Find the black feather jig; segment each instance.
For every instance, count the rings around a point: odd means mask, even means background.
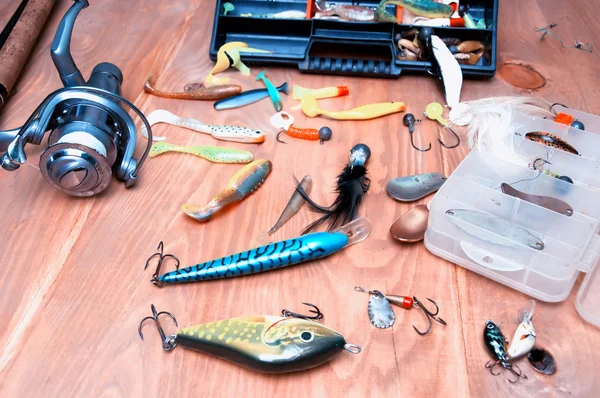
[[[351,149],[349,162],[338,176],[335,191],[338,195],[333,203],[328,207],[321,206],[314,202],[296,180],[296,190],[306,201],[311,210],[322,215],[319,219],[308,225],[301,233],[305,234],[317,228],[325,222],[329,222],[328,230],[331,231],[354,220],[358,217],[358,209],[362,201],[363,194],[366,194],[370,186],[370,179],[366,176],[367,172],[366,164],[371,155],[370,148],[364,144],[357,144]]]

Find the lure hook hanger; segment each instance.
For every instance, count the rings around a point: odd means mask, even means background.
[[[436,308],[435,312],[432,312],[425,307],[423,303],[413,296],[413,307],[416,308],[421,309],[428,319],[429,325],[426,331],[424,332],[419,331],[413,324],[413,327],[419,335],[423,336],[427,334],[431,331],[433,325],[432,320],[433,320],[444,325],[448,325],[443,319],[438,316],[439,311],[439,307],[435,301],[429,298],[427,298]]]
[[[174,315],[169,312],[165,311],[157,312],[156,308],[152,303],[151,305],[152,316],[145,317],[140,323],[138,327],[138,332],[142,341],[144,338],[141,330],[145,321],[152,320],[156,325],[162,341],[163,348],[165,351],[169,351],[173,349],[177,345],[175,341],[176,336],[172,335],[166,336],[162,327],[159,320],[160,315],[169,315],[172,319],[176,327],[178,326],[177,320]]]
[[[155,286],[162,287],[163,284],[158,280],[160,270],[165,259],[170,258],[174,259],[176,262],[175,268],[178,270],[180,265],[180,261],[175,255],[171,254],[164,254],[164,244],[161,240],[157,247],[157,252],[150,256],[145,263],[144,270],[146,270],[150,264],[153,258],[158,257],[158,262],[155,271],[152,276],[151,281]]]
[[[303,304],[314,309],[309,310],[309,312],[317,315],[312,316],[310,315],[305,315],[293,312],[286,309],[282,309],[282,317],[293,317],[301,319],[314,320],[319,320],[323,319],[324,315],[319,309],[316,305],[309,303],[304,302],[301,304]]]
[[[523,374],[522,370],[515,364],[502,364],[503,367],[508,370],[518,378],[515,380],[508,379],[509,382],[513,384],[517,383],[521,379],[527,379],[527,376]],[[502,372],[494,373],[493,368],[497,365],[502,363],[502,361],[494,361],[490,364],[493,360],[489,360],[485,365],[486,368],[490,369],[490,373],[494,376],[498,376]],[[518,369],[518,372],[514,369]]]

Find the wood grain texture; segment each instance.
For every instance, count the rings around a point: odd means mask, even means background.
[[[90,199],[73,199],[53,190],[34,167],[25,165],[15,173],[1,172],[0,285],[0,397],[58,396],[352,396],[513,396],[517,397],[592,396],[598,388],[600,331],[583,321],[575,311],[574,301],[581,279],[565,302],[557,304],[538,303],[535,320],[539,344],[550,350],[558,362],[558,372],[554,377],[537,376],[525,361],[518,362],[530,379],[511,386],[504,375],[494,378],[483,366],[489,358],[481,340],[485,319],[504,322],[503,329],[509,336],[516,325],[516,311],[528,297],[431,255],[422,244],[398,245],[388,234],[390,224],[413,205],[390,201],[384,187],[392,177],[429,172],[451,173],[467,152],[466,144],[449,151],[438,146],[439,126],[426,120],[416,130],[417,143],[433,142],[433,149],[425,154],[413,150],[400,115],[357,123],[310,119],[294,111],[298,126],[318,128],[326,124],[334,130],[334,139],[324,145],[288,138],[289,145],[277,144],[268,119],[274,112],[269,100],[238,110],[214,112],[210,103],[149,97],[142,89],[145,77],[153,71],[157,87],[171,91],[202,79],[213,65],[207,56],[214,8],[212,1],[94,1],[79,17],[75,29],[72,53],[85,77],[101,61],[114,62],[124,71],[123,93],[146,113],[161,108],[211,124],[240,124],[269,132],[267,141],[259,146],[219,142],[209,136],[159,124],[155,132],[181,145],[225,145],[254,151],[256,158],[270,158],[275,168],[264,185],[248,199],[224,209],[205,225],[194,221],[179,211],[182,203],[205,204],[240,166],[212,164],[194,156],[166,155],[150,160],[141,170],[138,186],[128,190],[115,179],[104,194]],[[359,141],[370,145],[373,155],[370,164],[371,189],[360,212],[372,221],[373,231],[367,240],[325,260],[255,276],[157,289],[149,283],[151,271],[143,272],[143,265],[160,240],[187,265],[254,247],[263,241],[292,193],[292,176],[312,175],[314,199],[321,204],[331,202],[334,179],[347,160],[348,150]],[[148,325],[143,343],[137,334],[137,323],[150,313],[150,304],[174,313],[182,327],[235,316],[278,314],[282,308],[300,309],[302,300],[316,303],[325,314],[324,324],[342,332],[348,341],[363,346],[361,355],[344,354],[320,368],[291,375],[261,375],[208,356],[181,349],[165,354],[154,329]],[[524,1],[501,1],[498,54],[500,63],[510,59],[533,64],[549,81],[539,93],[547,99],[589,112],[600,114],[600,55],[565,49],[548,37],[543,43],[532,29],[557,22],[556,32],[567,42],[577,39],[600,46],[600,26],[593,1]],[[338,110],[369,102],[398,100],[406,102],[407,110],[419,116],[430,101],[444,101],[433,79],[426,76],[404,76],[398,81],[305,75],[291,69],[268,68],[269,76],[275,84],[286,81],[308,87],[349,84],[351,96],[323,102],[323,106]],[[0,129],[22,124],[38,103],[61,83],[49,57],[50,42],[60,18],[72,2],[63,0],[56,8],[18,84],[18,91],[1,114]],[[425,326],[421,312],[396,309],[397,321],[391,330],[374,329],[367,319],[367,295],[354,292],[355,284],[385,292],[437,299],[447,326],[436,324],[430,336],[419,337],[410,325]],[[498,95],[527,94],[497,79],[465,81],[462,100]],[[294,236],[316,216],[304,209],[272,237],[277,240]],[[247,89],[261,86],[234,71],[225,74]],[[29,162],[36,164],[42,148],[28,147]],[[289,111],[295,101],[285,97],[283,107]],[[167,332],[175,332],[174,326],[164,322]]]

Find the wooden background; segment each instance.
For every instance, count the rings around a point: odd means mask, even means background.
[[[153,71],[159,88],[173,91],[203,78],[213,65],[207,57],[214,7],[212,1],[96,1],[78,17],[72,53],[85,77],[101,60],[118,64],[125,74],[123,93],[146,113],[159,108],[214,124],[239,124],[267,130],[269,139],[260,146],[233,144],[272,161],[275,168],[264,185],[252,196],[201,225],[180,212],[182,203],[205,204],[240,166],[213,164],[193,156],[165,155],[149,161],[141,171],[138,186],[128,190],[115,179],[105,193],[94,198],[76,199],[53,190],[34,167],[25,165],[15,173],[0,171],[0,265],[0,397],[63,396],[296,396],[592,396],[598,389],[600,330],[581,320],[573,306],[580,279],[566,302],[555,304],[538,303],[535,320],[539,344],[554,353],[559,371],[552,378],[536,374],[524,360],[518,363],[530,379],[511,386],[505,374],[494,378],[483,366],[489,358],[482,341],[484,321],[493,317],[512,337],[517,310],[528,297],[431,255],[422,244],[398,245],[388,233],[390,224],[413,205],[394,202],[385,194],[385,184],[393,177],[436,171],[449,175],[468,151],[466,145],[449,151],[438,146],[439,128],[426,120],[415,135],[419,143],[433,142],[433,150],[423,154],[412,149],[400,114],[366,122],[336,122],[294,114],[300,127],[331,126],[335,136],[327,145],[291,139],[288,145],[277,144],[267,117],[275,113],[268,99],[247,108],[216,113],[210,103],[149,97],[141,90],[146,76]],[[187,265],[244,250],[263,242],[292,192],[292,176],[312,175],[314,200],[323,204],[331,201],[333,180],[346,161],[349,148],[362,141],[374,152],[370,164],[371,189],[360,212],[371,220],[373,232],[367,240],[330,258],[281,271],[240,278],[159,289],[149,283],[151,271],[143,272],[143,264],[160,240]],[[182,327],[235,316],[277,314],[284,308],[300,310],[302,301],[317,303],[325,315],[324,322],[364,349],[359,356],[344,353],[328,364],[306,372],[286,375],[260,375],[209,356],[181,349],[165,354],[153,326],[146,326],[144,343],[137,334],[138,321],[150,314],[150,303],[175,314]],[[594,2],[548,0],[526,1],[501,1],[498,61],[517,60],[532,64],[549,80],[547,86],[538,92],[546,98],[589,112],[600,113],[600,27]],[[430,76],[406,76],[397,81],[305,75],[291,69],[268,69],[272,81],[312,87],[349,84],[352,95],[322,104],[335,110],[373,101],[405,100],[408,110],[419,116],[429,102],[444,100]],[[0,129],[21,125],[44,96],[61,85],[48,51],[57,24],[71,2],[62,0],[55,10],[10,103],[1,114]],[[379,331],[370,325],[367,315],[368,295],[354,292],[356,286],[438,300],[447,327],[435,324],[431,334],[420,338],[410,325],[425,326],[421,312],[396,309],[397,320],[393,328]],[[465,81],[462,100],[499,95],[524,94],[498,77],[491,80]],[[541,41],[532,28],[558,22],[555,32],[569,43],[576,38],[599,46],[592,54],[563,48],[554,40]],[[155,132],[178,144],[232,145],[184,129],[157,126]],[[275,240],[292,237],[316,216],[304,210],[274,235]],[[18,1],[0,1],[0,24],[4,24]],[[232,71],[228,75],[248,89],[261,85]],[[29,161],[37,165],[41,147],[28,146]],[[289,111],[295,101],[286,97],[283,107]],[[167,332],[175,332],[174,326],[164,322]]]

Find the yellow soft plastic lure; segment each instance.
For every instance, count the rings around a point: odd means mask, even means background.
[[[217,60],[215,65],[211,71],[206,77],[204,81],[206,86],[213,85],[223,84],[229,81],[229,78],[217,78],[213,76],[219,73],[226,71],[229,67],[233,67],[239,70],[243,75],[248,76],[250,75],[250,70],[241,60],[240,53],[270,53],[270,51],[252,48],[249,48],[247,43],[242,42],[231,42],[225,44],[219,48],[217,55]]]
[[[320,107],[315,97],[309,94],[303,96],[301,103],[301,110],[309,117],[316,117],[321,115],[326,116],[332,119],[341,120],[366,120],[404,111],[406,105],[402,102],[389,102],[368,104],[347,110],[341,111],[329,111]]]
[[[182,211],[191,217],[199,221],[207,221],[216,212],[230,204],[235,202],[240,201],[255,191],[261,185],[272,170],[272,164],[269,160],[261,159],[253,162],[243,167],[231,177],[226,187],[211,200],[207,205],[202,207],[186,204],[182,205]]]
[[[253,159],[253,154],[249,151],[223,147],[213,146],[181,146],[172,144],[165,142],[158,142],[153,144],[148,156],[152,158],[168,152],[175,152],[191,154],[215,163],[250,163]]]

